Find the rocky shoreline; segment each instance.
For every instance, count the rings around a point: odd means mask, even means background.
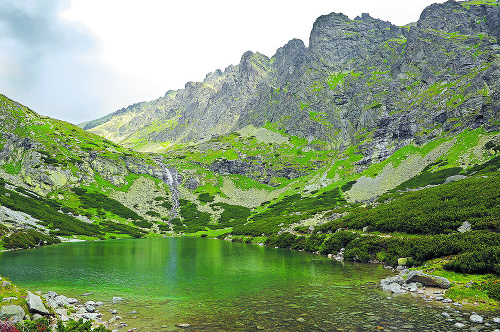
[[[114,297],[110,303],[99,301],[88,300],[84,302],[75,298],[71,298],[53,291],[50,291],[43,295],[39,292],[32,293],[28,290],[28,294],[25,298],[28,309],[28,313],[26,313],[22,306],[11,303],[19,299],[14,297],[3,298],[4,305],[0,308],[0,321],[7,321],[12,324],[21,323],[27,320],[37,320],[41,318],[45,318],[49,320],[52,327],[56,326],[58,322],[67,322],[71,320],[77,321],[81,319],[85,321],[91,321],[93,327],[102,326],[115,332],[117,332],[121,329],[127,327],[127,332],[132,332],[138,330],[135,328],[128,328],[128,325],[113,307],[116,305],[125,301],[122,297]],[[7,281],[3,281],[0,285],[3,287],[12,287],[11,283]],[[93,293],[83,293],[82,297],[92,298]],[[108,319],[104,319],[105,311],[107,316],[112,316]],[[127,314],[135,314],[133,312]]]
[[[438,276],[430,275],[418,270],[402,269],[400,273],[394,276],[385,278],[380,281],[380,287],[385,291],[389,292],[394,295],[407,294],[407,293],[414,294],[425,301],[430,302],[432,301],[447,304],[444,308],[442,314],[450,323],[454,323],[453,327],[460,329],[471,327],[471,331],[478,331],[483,328],[489,327],[500,326],[500,317],[485,317],[485,314],[481,315],[473,311],[472,312],[460,311],[463,307],[462,303],[453,300],[445,297],[446,291],[452,284],[448,279]],[[496,329],[492,332],[500,332],[500,329]]]

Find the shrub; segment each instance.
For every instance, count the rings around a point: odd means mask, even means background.
[[[20,248],[24,248],[24,249],[33,247],[53,244],[62,242],[59,238],[53,237],[39,232],[31,229],[29,229],[14,233],[9,236],[4,236],[2,239],[5,248],[10,249]]]
[[[0,332],[20,332],[18,328],[12,323],[7,320],[5,321],[0,321]]]
[[[83,188],[72,188],[71,190],[78,195],[81,202],[82,208],[95,208],[101,210],[108,211],[118,216],[125,218],[126,219],[139,220],[143,219],[138,214],[118,201],[107,196],[101,193],[95,192],[89,192]]]
[[[105,327],[101,325],[97,327],[94,329],[92,329],[91,324],[91,322],[89,321],[84,322],[82,318],[78,321],[71,320],[67,323],[66,327],[60,320],[58,323],[56,329],[57,332],[72,332],[76,331],[81,332],[109,332],[111,331],[105,328]]]
[[[69,235],[78,234],[91,236],[100,234],[98,227],[92,224],[88,224],[74,217],[58,212],[61,204],[53,200],[40,197],[21,188],[19,190],[22,194],[5,188],[4,184],[0,184],[0,205],[16,211],[22,211],[41,221],[41,224],[52,229],[58,229],[57,235]],[[4,194],[9,192],[9,197]]]
[[[346,231],[341,231],[333,234],[325,239],[323,243],[320,245],[319,250],[322,254],[338,253],[340,249],[344,248],[353,240],[357,237],[357,234],[352,232]]]
[[[461,226],[463,222],[468,221],[472,224],[472,229],[497,229],[500,199],[498,192],[500,185],[500,176],[492,175],[485,178],[471,178],[439,186],[406,193],[402,195],[396,194],[389,203],[379,205],[373,208],[360,208],[353,210],[349,215],[326,223],[315,228],[314,232],[333,232],[339,228],[349,228],[360,229],[369,225],[371,230],[385,232],[400,232],[412,234],[436,234],[452,232]]]
[[[273,246],[281,248],[290,248],[294,245],[296,240],[296,236],[295,235],[288,232],[286,232],[279,235],[272,235],[267,238],[265,242],[265,244],[269,246]]]
[[[48,320],[44,318],[40,318],[35,321],[23,321],[24,326],[20,329],[24,332],[47,332],[51,331],[50,324],[49,320]],[[21,327],[20,323],[18,326]]]
[[[172,204],[172,203],[168,201],[164,201],[160,206],[161,206],[167,209],[171,209],[173,205]]]
[[[135,226],[143,228],[151,228],[153,224],[154,223],[144,220],[135,220],[131,222],[135,225]]]
[[[489,297],[498,301],[500,301],[500,280],[496,279],[494,280],[489,280],[482,283],[480,287],[482,290],[486,291]]]
[[[154,217],[160,218],[160,214],[154,211],[147,211],[146,214],[147,215]]]
[[[211,195],[208,193],[201,193],[200,195],[199,193],[198,200],[201,202],[206,203],[213,202],[215,197]]]
[[[200,231],[206,230],[206,228],[209,224],[211,215],[209,213],[198,211],[197,205],[184,199],[179,199],[180,207],[180,212],[183,222],[186,226],[184,227],[182,223],[176,223],[173,230],[177,232],[182,231],[190,233],[194,233]],[[171,222],[174,223],[173,219]]]
[[[228,227],[232,227],[239,224],[244,224],[247,220],[251,213],[251,209],[243,206],[226,204],[227,203],[217,203],[210,206],[215,207],[221,207],[225,210],[221,214],[220,219],[219,217],[218,224],[223,228]]]
[[[492,247],[487,247],[469,252],[462,253],[446,264],[444,266],[445,269],[468,274],[475,273],[494,273],[500,276],[500,246],[496,246]]]

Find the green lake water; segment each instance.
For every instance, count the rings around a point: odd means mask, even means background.
[[[190,323],[189,330],[216,331],[360,331],[385,330],[448,331],[456,321],[448,321],[441,313],[448,310],[460,321],[463,313],[452,312],[441,305],[431,305],[409,295],[389,299],[387,294],[378,289],[378,281],[390,274],[380,265],[341,263],[309,253],[242,244],[206,238],[159,238],[145,239],[66,243],[29,250],[0,253],[0,275],[9,277],[13,282],[32,291],[54,291],[84,301],[90,300],[106,302],[100,311],[106,313],[105,319],[112,317],[106,310],[116,309],[128,325],[125,329],[137,327],[144,331],[161,331],[176,330],[175,323]],[[127,299],[124,303],[112,304],[113,295]],[[83,297],[83,293],[94,293]]]

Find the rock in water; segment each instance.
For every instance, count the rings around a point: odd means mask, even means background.
[[[8,306],[4,306],[0,308],[0,321],[4,321],[7,320],[13,323],[16,323],[22,321],[25,315],[25,313],[22,307],[15,305],[10,305]]]
[[[48,315],[50,314],[42,302],[41,297],[30,292],[28,292],[28,295],[26,299],[28,307],[30,312],[34,313],[38,313],[42,315]]]
[[[424,285],[433,287],[437,287],[447,289],[451,286],[451,282],[447,279],[442,277],[424,274],[422,271],[415,270],[417,271],[411,271],[408,273],[406,283],[418,282]]]

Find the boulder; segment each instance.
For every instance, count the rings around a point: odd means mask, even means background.
[[[79,302],[77,299],[73,298],[67,298],[67,300],[68,304],[73,305],[71,304],[75,304]]]
[[[389,291],[395,294],[400,294],[405,293],[405,290],[402,289],[400,284],[396,283],[392,283],[387,285],[382,285],[383,290]]]
[[[82,318],[89,320],[96,320],[102,316],[102,314],[100,313],[84,313],[83,315],[82,313]]]
[[[418,282],[424,285],[433,287],[437,287],[447,289],[451,286],[451,282],[447,279],[443,277],[435,276],[426,274],[421,271],[415,270],[417,271],[411,271],[408,273],[406,283]]]
[[[69,321],[69,317],[66,309],[65,309],[59,308],[61,309],[55,309],[56,314],[58,315],[59,319],[60,320],[66,322],[64,321]]]
[[[56,292],[50,291],[46,294],[45,298],[48,299],[52,299],[58,296],[58,294]]]
[[[499,324],[500,324],[500,318],[496,317],[497,318],[493,318],[493,322]]]
[[[0,321],[4,321],[7,320],[11,322],[16,323],[22,321],[25,315],[25,313],[22,307],[15,305],[10,305],[8,306],[4,306],[0,308]]]
[[[411,292],[416,292],[418,291],[418,287],[417,283],[412,283],[408,284],[408,290]]]
[[[388,277],[386,278],[381,280],[380,282],[383,288],[384,283],[386,285],[392,284],[390,283],[396,283],[400,285],[402,285],[406,282],[405,281],[401,276],[397,275],[398,276]]]
[[[474,323],[483,323],[483,317],[476,314],[474,314],[470,316],[470,321]]]
[[[57,304],[60,307],[64,307],[69,305],[68,298],[66,296],[62,295],[59,295],[55,297],[54,300]]]
[[[465,327],[465,325],[461,323],[459,323],[458,322],[453,325],[457,328],[461,328]]]
[[[464,233],[470,231],[471,231],[471,225],[468,221],[464,221],[462,225],[457,229],[460,233]]]
[[[407,266],[408,260],[408,258],[398,258],[398,266]]]
[[[30,312],[35,313],[37,313],[43,315],[49,315],[50,313],[42,302],[41,297],[30,292],[28,292],[28,295],[26,299],[28,307]]]
[[[93,313],[97,310],[96,309],[93,305],[87,305],[86,304],[85,309],[88,313]]]

